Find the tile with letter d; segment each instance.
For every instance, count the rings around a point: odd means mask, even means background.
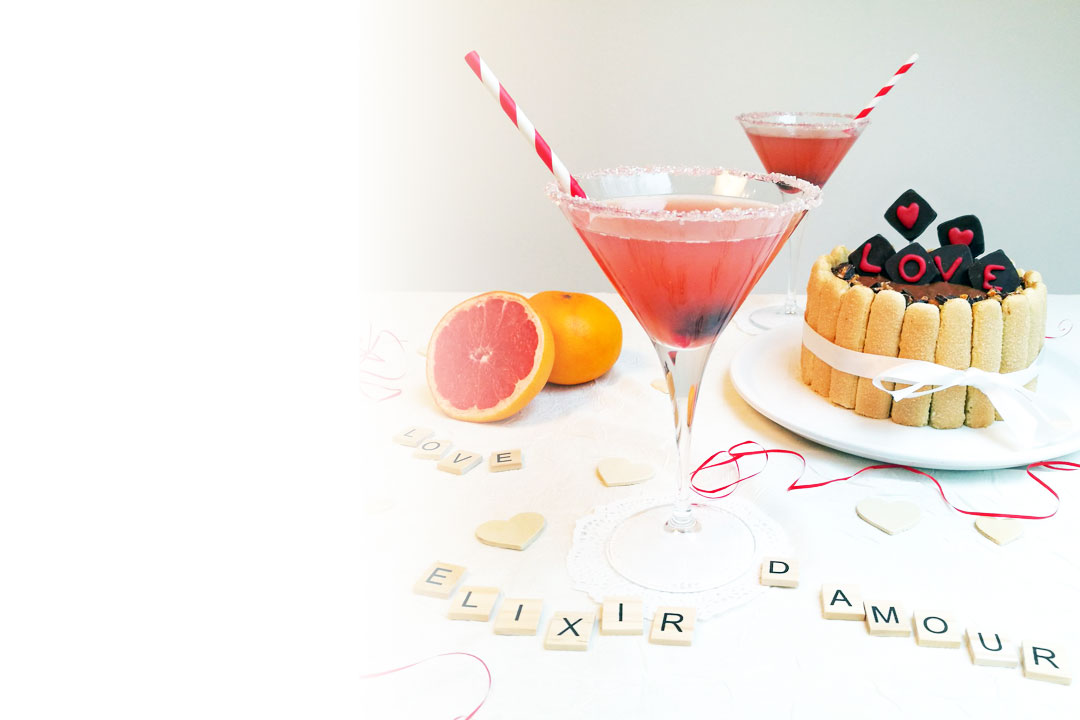
[[[985,628],[967,628],[967,641],[973,664],[977,665],[1016,668],[1019,664],[1019,654],[1017,645],[1001,634]]]
[[[649,636],[649,642],[654,644],[684,646],[692,645],[696,614],[696,608],[666,607],[659,607],[655,610]]]
[[[490,620],[492,612],[500,594],[500,589],[493,587],[464,586],[457,593],[451,603],[448,613],[449,618],[455,620],[468,620],[486,622]]]
[[[503,601],[494,624],[494,633],[502,635],[536,635],[539,624],[544,602],[540,599],[512,599],[508,598]]]
[[[522,451],[519,449],[500,451],[493,452],[489,458],[489,470],[492,472],[500,472],[520,469],[523,465],[522,458]]]
[[[928,612],[916,611],[914,615],[915,634],[917,646],[932,647],[955,648],[961,646],[963,638],[962,629],[950,614],[939,612]]]
[[[873,600],[865,600],[864,605],[866,615],[865,619],[869,634],[879,636],[908,637],[911,633],[911,619],[901,606],[895,603]]]
[[[866,614],[859,586],[848,584],[834,584],[823,584],[821,594],[823,618],[834,620],[865,620]]]
[[[463,578],[466,571],[465,567],[455,565],[447,563],[436,562],[429,567],[414,586],[414,593],[440,598],[448,598]]]
[[[1063,684],[1070,684],[1072,679],[1071,667],[1063,647],[1057,643],[1048,643],[1024,641],[1022,646],[1023,668],[1023,675],[1028,678]]]
[[[463,475],[473,469],[483,460],[480,454],[464,450],[454,450],[441,459],[437,465],[437,469],[447,472],[459,475]]]
[[[762,585],[778,587],[794,588],[798,586],[798,564],[796,560],[791,558],[764,558],[762,563],[760,581]]]
[[[556,650],[587,651],[595,622],[595,613],[591,611],[579,612],[557,611],[552,617],[549,623],[544,642],[545,649]]]
[[[603,600],[600,622],[600,635],[642,635],[644,630],[643,599],[636,597],[607,597]]]

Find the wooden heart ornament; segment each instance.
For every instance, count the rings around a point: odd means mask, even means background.
[[[528,512],[518,514],[506,521],[496,520],[485,522],[476,528],[475,535],[480,542],[493,546],[522,551],[531,544],[539,535],[545,527],[545,518],[539,513]]]
[[[858,503],[856,510],[859,517],[867,523],[888,534],[893,535],[903,532],[913,527],[919,522],[921,514],[918,506],[912,503],[904,501],[888,501],[877,498],[867,498]]]
[[[983,535],[999,545],[1004,545],[1020,537],[1023,533],[1023,525],[1019,520],[1008,518],[998,518],[980,517],[975,522],[976,529]]]
[[[653,476],[653,469],[648,464],[636,464],[622,458],[606,458],[597,465],[597,473],[604,484],[610,487],[630,485],[642,482],[649,479]]]

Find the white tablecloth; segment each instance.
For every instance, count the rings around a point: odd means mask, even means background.
[[[912,638],[872,638],[861,622],[826,621],[820,616],[820,584],[834,580],[860,584],[865,595],[898,602],[909,608],[950,612],[964,624],[991,627],[1014,638],[1057,642],[1072,650],[1074,673],[1080,655],[1080,473],[1043,473],[1061,497],[1060,512],[1050,520],[1025,522],[1022,539],[997,547],[974,529],[973,519],[946,507],[930,483],[902,471],[880,471],[814,491],[785,492],[797,464],[780,458],[736,492],[784,526],[801,564],[799,588],[770,590],[755,601],[697,626],[692,648],[658,646],[636,637],[595,636],[587,653],[545,651],[541,635],[553,610],[594,608],[585,594],[572,590],[564,565],[575,521],[594,506],[639,493],[663,494],[671,485],[675,449],[668,398],[650,386],[660,369],[647,337],[615,294],[600,294],[624,322],[624,351],[612,371],[596,382],[572,388],[548,387],[518,416],[496,424],[472,424],[450,420],[435,408],[426,389],[422,349],[438,317],[468,293],[410,293],[378,296],[367,303],[361,344],[386,329],[405,347],[383,335],[381,360],[405,372],[398,397],[366,403],[364,506],[358,519],[368,540],[358,571],[367,577],[366,638],[361,654],[362,673],[389,669],[442,652],[465,651],[481,656],[490,667],[494,684],[479,718],[595,718],[670,717],[683,710],[691,717],[937,717],[1074,716],[1080,706],[1080,689],[1025,679],[1020,670],[973,666],[966,649],[922,648]],[[735,322],[721,336],[707,371],[694,434],[694,460],[747,439],[804,453],[814,473],[826,477],[844,476],[870,463],[811,444],[764,419],[741,400],[726,375],[732,356],[749,337]],[[363,707],[385,709],[385,717],[452,717],[467,714],[483,696],[487,678],[479,664],[458,655],[360,684]],[[412,594],[413,582],[435,560],[465,565],[469,584],[498,586],[506,597],[541,597],[546,605],[536,637],[495,636],[491,624],[447,620],[448,601]],[[976,509],[1045,514],[1055,501],[1019,469],[976,473],[936,472],[954,503]],[[521,471],[490,473],[484,465],[460,477],[436,470],[434,462],[418,460],[390,437],[408,424],[431,427],[458,447],[483,453],[521,447],[526,461]],[[548,525],[535,544],[522,553],[481,545],[472,535],[476,525],[527,511],[543,513]],[[889,537],[857,518],[853,506],[868,496],[907,499],[921,506],[922,522],[903,534]],[[597,481],[595,462],[611,455],[652,463],[658,474],[643,485],[610,489]],[[1048,322],[1080,317],[1080,296],[1051,296]],[[1078,356],[1080,333],[1054,340],[1056,351]],[[740,313],[779,300],[778,296],[753,296]]]

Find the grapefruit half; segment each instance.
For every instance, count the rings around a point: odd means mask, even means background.
[[[507,292],[490,292],[469,299],[452,308],[439,322],[433,332],[428,346],[426,368],[428,385],[435,403],[450,417],[473,422],[489,422],[507,418],[524,408],[547,382],[554,362],[554,343],[551,329],[523,296]]]

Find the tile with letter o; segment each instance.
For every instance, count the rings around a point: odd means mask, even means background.
[[[915,634],[917,646],[929,647],[956,648],[961,646],[963,639],[963,633],[961,627],[949,613],[916,611],[914,615]]]
[[[440,439],[430,439],[420,443],[412,455],[416,458],[430,460],[440,460],[448,451],[451,445],[450,440]]]

